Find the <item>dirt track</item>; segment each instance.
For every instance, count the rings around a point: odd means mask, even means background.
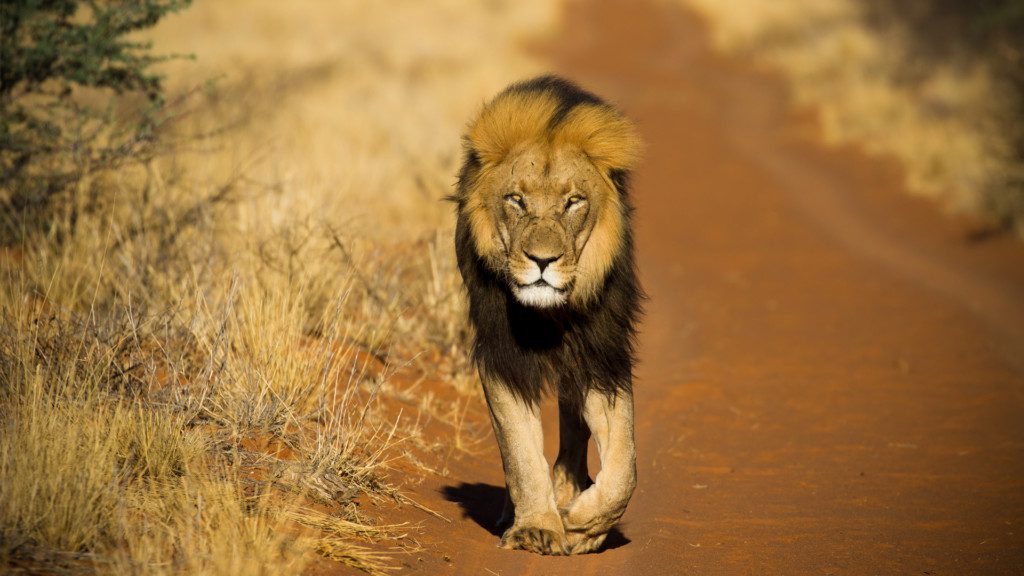
[[[419,538],[425,547],[410,571],[431,574],[1022,574],[1024,565],[1024,246],[1009,237],[969,243],[965,225],[945,218],[931,205],[905,196],[895,167],[850,150],[828,151],[816,144],[814,120],[788,111],[781,83],[713,53],[698,21],[679,10],[622,2],[571,8],[558,41],[542,48],[555,69],[615,100],[641,123],[650,151],[635,180],[641,270],[651,298],[643,331],[637,393],[640,486],[617,534],[602,554],[555,559],[497,549],[493,526],[505,491],[494,442],[484,443],[484,454],[449,462],[450,477],[432,478],[414,490],[416,499],[454,519],[452,525],[429,517]],[[546,426],[549,454],[554,455],[557,425],[548,409]]]

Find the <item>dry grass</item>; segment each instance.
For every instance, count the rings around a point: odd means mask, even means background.
[[[451,192],[461,152],[460,137],[466,121],[486,99],[512,80],[540,71],[539,65],[524,56],[519,43],[552,27],[557,5],[543,2],[495,3],[468,8],[464,2],[333,3],[330,7],[314,0],[286,3],[228,0],[201,4],[164,22],[154,35],[157,47],[169,52],[198,54],[196,64],[178,61],[166,65],[169,78],[186,88],[200,79],[217,78],[217,87],[206,93],[203,109],[190,118],[189,130],[200,133],[225,125],[234,127],[216,139],[214,154],[205,149],[179,158],[197,187],[232,181],[241,166],[246,177],[232,190],[231,228],[218,230],[220,243],[251,260],[246,267],[260,270],[263,283],[293,278],[300,263],[304,269],[306,306],[323,306],[337,278],[351,273],[356,282],[351,303],[374,317],[393,318],[391,329],[361,336],[376,352],[414,342],[414,350],[445,349],[464,340],[460,292],[451,246],[452,207],[441,199]],[[448,353],[445,357],[465,359],[465,354]]]
[[[199,3],[152,32],[158,51],[195,53],[198,61],[166,64],[173,92],[218,79],[185,102],[182,116],[162,137],[168,151],[155,161],[124,165],[81,182],[74,198],[90,198],[88,211],[71,205],[19,245],[1,249],[0,265],[0,564],[8,569],[59,573],[252,574],[300,573],[314,552],[372,574],[393,566],[385,550],[404,537],[403,527],[376,525],[361,504],[374,499],[405,501],[387,473],[412,443],[429,444],[409,419],[396,420],[390,397],[417,400],[413,389],[388,382],[396,366],[408,366],[468,388],[461,292],[451,252],[451,208],[441,201],[454,181],[462,124],[490,93],[538,68],[519,53],[519,39],[541,32],[552,22],[554,6],[541,2],[471,4],[270,2],[219,0]],[[425,413],[460,417],[462,405],[442,410],[426,397]]]
[[[289,337],[292,305],[232,285],[214,313],[198,302],[188,323],[164,325],[158,332],[126,311],[121,327],[116,317],[90,312],[89,317],[53,308],[46,293],[36,294],[19,270],[9,271],[0,310],[3,314],[1,415],[4,426],[0,452],[0,558],[9,565],[70,572],[209,574],[300,572],[306,551],[340,539],[361,540],[381,530],[370,527],[352,504],[359,495],[396,499],[395,489],[385,483],[382,471],[396,441],[397,425],[376,415],[371,397],[379,383],[368,372],[336,322],[323,321],[321,336],[313,343]],[[313,504],[328,506],[337,522],[331,529],[296,531],[289,522],[297,514],[309,515]],[[160,347],[178,346],[171,356]],[[262,331],[265,326],[279,331],[279,336]]]
[[[867,0],[829,0],[810,3],[791,0],[760,2],[753,0],[685,0],[709,19],[715,43],[725,50],[749,55],[781,71],[791,80],[796,103],[818,109],[825,138],[834,143],[856,143],[872,153],[894,156],[904,165],[909,191],[938,199],[949,209],[978,215],[998,226],[1015,227],[1024,236],[1024,159],[1021,155],[1024,138],[1020,120],[1021,83],[1009,72],[1021,62],[1020,42],[983,42],[971,36],[971,13],[946,28],[931,20],[916,22],[901,18],[902,13],[926,13],[942,2],[919,0],[898,7]],[[963,11],[980,12],[982,6],[963,6]]]

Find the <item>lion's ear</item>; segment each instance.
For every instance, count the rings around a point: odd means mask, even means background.
[[[555,144],[565,144],[578,147],[603,171],[628,170],[639,160],[643,146],[642,141],[634,124],[608,105],[580,105],[571,109],[557,128],[553,138]]]
[[[478,116],[470,125],[466,137],[470,145],[476,152],[484,164],[494,165],[499,163],[517,146],[524,143],[537,142],[544,139],[546,128],[558,105],[557,101],[547,92],[530,91],[532,92],[510,92],[502,94],[486,105]]]

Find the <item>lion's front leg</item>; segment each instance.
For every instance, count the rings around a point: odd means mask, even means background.
[[[614,396],[593,391],[587,394],[584,409],[584,418],[594,436],[601,462],[601,470],[596,476],[594,484],[581,493],[573,502],[568,510],[563,512],[563,519],[571,553],[586,553],[597,549],[603,542],[608,532],[618,521],[624,513],[636,485],[636,462],[633,423],[633,401],[631,392],[621,392]]]
[[[483,378],[483,386],[502,460],[508,489],[514,508],[514,519],[511,526],[503,534],[500,547],[526,550],[544,554],[566,554],[565,535],[561,519],[556,507],[549,468],[543,453],[543,434],[537,403],[525,401],[512,393],[504,383],[490,378]]]

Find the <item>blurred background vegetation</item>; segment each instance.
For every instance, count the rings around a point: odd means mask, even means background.
[[[994,219],[994,231],[1009,230],[1015,227],[1024,235],[1024,0],[976,0],[967,2],[952,0],[917,0],[906,2],[884,2],[876,0],[866,0],[866,17],[873,27],[885,33],[894,29],[908,31],[910,57],[905,72],[907,82],[920,82],[936,68],[952,66],[965,70],[979,69],[994,76],[993,106],[1005,110],[989,112],[994,115],[1004,114],[1001,124],[991,127],[993,131],[1004,135],[1006,167],[993,174],[987,188],[981,192],[981,210]],[[959,113],[956,109],[944,113]]]
[[[716,44],[723,50],[743,55],[781,72],[790,81],[796,103],[818,111],[825,141],[856,144],[869,152],[896,158],[904,168],[910,192],[938,199],[947,209],[981,219],[977,237],[1015,230],[1024,236],[1024,88],[1022,82],[1024,3],[1019,0],[958,1],[952,0],[911,0],[896,3],[871,0],[824,0],[812,3],[789,0],[762,2],[754,0],[684,0],[708,19]]]
[[[127,162],[144,162],[152,158],[156,132],[161,122],[165,98],[160,77],[152,71],[152,65],[164,59],[151,53],[149,43],[132,39],[132,34],[153,26],[166,14],[183,9],[189,2],[181,0],[116,1],[101,3],[72,0],[18,0],[4,3],[0,9],[0,147],[0,189],[5,207],[1,233],[7,246],[18,241],[32,227],[44,226],[54,220],[54,210],[65,208],[71,221],[77,218],[77,210],[94,208],[87,193],[75,203],[69,196],[83,180]]]

